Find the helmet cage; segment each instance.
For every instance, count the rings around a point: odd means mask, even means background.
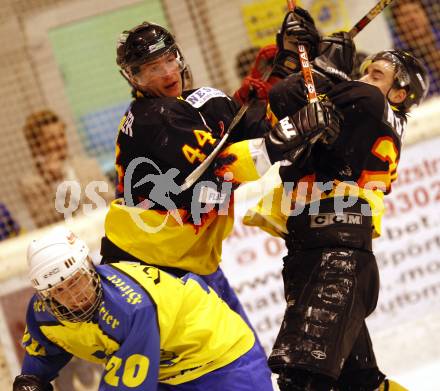
[[[87,261],[74,273],[66,279],[61,279],[60,282],[54,285],[50,285],[47,289],[37,291],[37,293],[41,299],[45,302],[49,311],[59,320],[73,322],[85,322],[91,320],[91,319],[101,303],[102,297],[102,289],[99,276],[92,265],[92,260],[87,256]],[[66,294],[70,294],[69,300],[73,303],[77,303],[80,305],[86,306],[87,308],[75,310],[71,309],[57,301],[55,297],[53,297],[53,290],[62,283],[64,283],[73,278],[78,279],[73,284],[68,286],[74,291],[74,284],[83,283],[84,279],[78,278],[80,275],[87,276],[87,283],[84,287],[83,291],[87,291],[93,288],[94,298],[85,303],[84,302],[84,296],[81,291],[79,295],[75,296],[68,289]],[[78,296],[82,295],[78,300]]]

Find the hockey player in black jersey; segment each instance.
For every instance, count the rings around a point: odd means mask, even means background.
[[[344,117],[340,135],[331,148],[320,142],[304,150],[301,163],[281,167],[279,172],[285,186],[275,190],[276,200],[283,191],[291,198],[290,214],[283,213],[275,203],[270,211],[264,210],[265,200],[261,202],[247,221],[285,239],[289,254],[284,258],[283,276],[287,306],[282,325],[269,360],[272,371],[279,374],[279,384],[282,391],[342,391],[405,390],[401,386],[385,378],[377,366],[365,319],[376,307],[379,289],[379,279],[376,261],[372,251],[372,238],[380,235],[380,223],[383,212],[383,196],[390,192],[392,183],[397,177],[396,170],[400,155],[402,135],[410,107],[421,102],[428,90],[429,83],[426,71],[418,60],[403,51],[387,50],[367,58],[362,65],[362,76],[359,81],[347,81],[335,72],[331,80],[320,71],[327,63],[315,64],[315,81],[321,101],[328,100],[335,104]],[[269,98],[274,113],[279,119],[301,109],[307,101],[301,74],[293,74],[272,87]],[[304,111],[301,122],[306,123],[315,117]]]
[[[221,91],[207,86],[190,91],[185,83],[189,72],[181,52],[171,34],[161,26],[146,22],[121,35],[117,49],[117,62],[123,75],[133,88],[134,98],[120,124],[116,145],[116,167],[118,178],[117,190],[119,198],[111,204],[105,223],[105,236],[102,242],[103,264],[122,259],[139,261],[159,267],[179,276],[189,271],[200,275],[228,305],[246,320],[246,314],[219,267],[222,241],[231,232],[233,221],[233,196],[230,191],[245,181],[258,179],[274,161],[283,158],[284,152],[294,148],[299,139],[307,140],[307,133],[320,129],[335,135],[338,133],[338,119],[331,107],[324,104],[315,107],[321,119],[313,128],[307,128],[300,134],[290,135],[284,131],[280,123],[274,126],[268,121],[257,120],[245,114],[231,135],[230,142],[196,184],[184,192],[180,187],[185,178],[206,159],[218,143],[239,109],[239,105]],[[277,143],[264,136],[276,131]],[[285,118],[282,123],[289,124],[294,118]]]

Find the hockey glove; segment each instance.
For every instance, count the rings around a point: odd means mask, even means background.
[[[293,115],[284,118],[277,123],[265,137],[267,151],[272,162],[284,159],[293,161],[306,150],[310,153],[311,148],[306,148],[307,145],[312,145],[319,140],[323,143],[330,145],[336,140],[340,132],[341,116],[332,103],[328,102],[321,102],[311,103],[305,106]]]
[[[294,12],[290,11],[286,15],[280,30],[277,35],[276,39],[277,41],[278,53],[275,59],[273,72],[276,76],[284,78],[293,72],[300,70],[299,58],[297,52],[297,47],[299,43],[304,44],[307,48],[310,60],[318,54],[318,47],[320,40],[320,35],[315,26],[314,20],[307,11],[297,6]]]
[[[238,100],[242,104],[243,104],[254,98],[266,101],[268,100],[268,93],[271,88],[279,79],[275,77],[268,76],[268,72],[272,71],[273,64],[277,51],[277,47],[273,44],[269,44],[260,49],[257,55],[249,74],[244,78],[240,87],[234,94],[234,98]]]
[[[351,81],[350,75],[354,72],[353,71],[356,53],[356,48],[352,38],[345,32],[338,32],[328,37],[323,38],[319,46],[319,54],[313,62],[314,66],[320,71],[330,78],[333,82],[346,81]]]
[[[261,79],[268,69],[273,67],[273,63],[276,56],[278,50],[276,44],[268,44],[260,49],[257,55],[253,65],[250,72],[250,76],[255,77],[253,78]]]
[[[268,93],[272,86],[271,84],[263,80],[255,78],[251,76],[246,76],[243,80],[241,87],[234,93],[234,97],[242,104],[247,102],[254,97],[261,100],[268,101]]]
[[[49,383],[45,385],[43,383],[37,376],[31,375],[18,375],[15,379],[13,385],[13,391],[53,391],[53,386]]]

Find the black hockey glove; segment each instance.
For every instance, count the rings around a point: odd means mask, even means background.
[[[298,156],[303,154],[307,149],[307,156],[310,152],[311,148],[306,146],[311,146],[319,140],[323,143],[329,145],[335,142],[340,132],[342,116],[336,109],[332,103],[328,101],[322,102],[311,103],[305,106],[293,115],[284,118],[277,123],[265,137],[266,141],[266,147],[271,161],[273,162],[285,159],[292,161],[297,160]]]
[[[314,20],[307,11],[299,7],[295,7],[295,11],[291,11],[286,14],[281,28],[276,37],[278,52],[274,62],[274,67],[272,71],[273,75],[283,78],[292,73],[300,70],[299,58],[297,52],[297,47],[298,43],[304,44],[307,48],[310,61],[317,55],[320,39],[320,35],[315,26]]]
[[[37,376],[31,375],[18,375],[15,379],[13,385],[13,391],[53,391],[53,386],[49,383],[45,385]]]
[[[350,75],[354,72],[353,71],[356,53],[356,48],[352,38],[345,32],[338,32],[327,37],[322,38],[319,48],[319,55],[314,59],[313,63],[316,69],[320,71],[330,78],[333,82],[346,81],[351,81]]]

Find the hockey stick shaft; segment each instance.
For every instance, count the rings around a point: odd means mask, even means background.
[[[348,33],[349,34],[351,38],[353,38],[361,31],[378,15],[390,4],[395,0],[380,0],[365,16],[358,21],[355,25]]]
[[[210,154],[202,161],[200,165],[195,168],[186,178],[184,182],[180,187],[184,191],[191,187],[200,177],[204,173],[208,167],[216,157],[227,141],[231,132],[235,127],[241,119],[251,103],[252,102],[248,101],[242,106],[231,122],[227,130],[220,141]]]
[[[231,122],[227,130],[220,141],[211,153],[206,157],[204,161],[191,172],[180,187],[184,191],[188,189],[197,181],[210,165],[227,142],[232,131],[241,119],[249,107],[254,101],[256,99],[250,99],[240,109]],[[318,101],[315,89],[311,70],[306,49],[305,46],[300,44],[298,48],[300,58],[301,66],[306,84],[309,102],[314,102]],[[289,11],[293,11],[295,7],[295,0],[287,0]],[[263,81],[267,81],[271,74],[271,69],[267,69],[262,78]]]
[[[287,0],[287,4],[288,8],[289,11],[293,11],[296,5],[295,2],[295,0]]]
[[[207,156],[203,162],[198,166],[187,176],[185,180],[181,186],[182,191],[184,191],[191,187],[200,177],[204,173],[208,167],[216,157],[220,151],[226,143],[232,131],[236,126],[239,122],[247,110],[253,103],[257,99],[255,98],[247,101],[240,109],[237,113],[232,120],[225,133],[220,141],[211,153]],[[271,74],[272,69],[270,68],[263,73],[262,79],[263,81],[267,81]]]
[[[304,80],[307,90],[309,103],[313,103],[318,101],[316,90],[313,82],[312,73],[305,48],[303,45],[299,44],[298,48]],[[348,33],[352,39],[361,31],[394,0],[381,0],[363,17],[362,17]],[[301,156],[301,153],[306,147],[305,143],[299,147],[295,156],[296,157],[290,161],[293,163]],[[294,6],[294,1],[288,0],[288,6],[290,11],[292,11]],[[323,132],[321,132],[313,139],[317,141]]]
[[[318,101],[316,90],[313,79],[312,71],[307,51],[307,49],[304,44],[298,43],[298,53],[300,61],[301,68],[305,84],[307,91],[308,103],[314,103]],[[289,11],[293,12],[296,5],[294,0],[287,0],[287,4]]]
[[[206,170],[223,147],[227,141],[231,132],[247,110],[252,101],[248,102],[243,105],[232,121],[225,134],[217,146],[203,162],[192,172],[188,175],[181,187],[183,191],[191,187],[200,177]],[[318,101],[309,61],[304,45],[299,44],[298,48],[302,70],[308,94],[308,100],[312,103]],[[350,37],[354,37],[361,31],[394,0],[381,0],[362,18],[361,18],[349,32]],[[295,8],[295,0],[287,0],[288,9],[291,11]],[[268,78],[270,71],[264,75]]]

